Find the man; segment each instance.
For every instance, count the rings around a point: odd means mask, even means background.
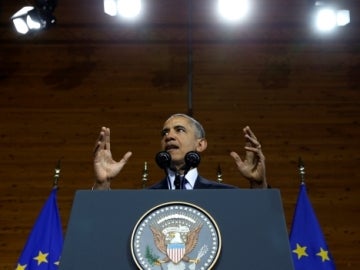
[[[185,174],[185,162],[184,157],[188,152],[193,151],[200,153],[206,150],[207,146],[207,141],[205,137],[205,132],[201,124],[193,118],[185,114],[174,114],[165,121],[161,134],[161,149],[169,153],[171,157],[171,163],[170,167],[167,171],[168,175],[162,181],[149,188],[156,189],[175,189],[175,182],[176,176],[183,176],[182,182],[186,180],[183,188],[188,189],[215,188],[236,188],[236,187],[211,181],[204,178],[199,175],[197,168],[190,168]],[[119,162],[115,161],[112,157],[110,146],[110,128],[102,127],[99,137],[94,150],[94,161],[95,181],[93,189],[104,190],[110,189],[112,179],[120,172],[131,156],[132,152],[127,152]],[[243,161],[236,152],[229,153],[234,160],[240,172],[249,182],[251,188],[268,188],[265,172],[265,158],[262,152],[260,144],[256,137],[248,126],[243,129],[245,140],[245,157]]]

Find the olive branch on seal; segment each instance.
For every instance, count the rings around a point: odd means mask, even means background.
[[[153,266],[155,265],[159,265],[161,268],[162,270],[162,266],[160,262],[159,261],[159,256],[157,256],[153,254],[153,250],[148,246],[146,246],[145,257],[149,263]]]

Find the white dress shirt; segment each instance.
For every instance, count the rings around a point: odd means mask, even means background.
[[[195,182],[198,176],[198,172],[197,168],[193,168],[195,169],[192,169],[187,173],[183,179],[183,181],[187,180],[184,186],[184,188],[188,190],[192,190],[194,188]],[[176,174],[177,173],[171,170],[168,170],[168,183],[169,189],[175,189],[174,181],[175,181]],[[181,176],[183,177],[183,175]]]

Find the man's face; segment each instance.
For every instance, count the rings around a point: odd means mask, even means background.
[[[204,145],[207,141],[204,139],[198,139],[196,136],[196,132],[194,127],[188,119],[180,116],[170,118],[165,122],[161,133],[162,135],[161,143],[162,149],[166,151],[171,155],[172,161],[172,165],[178,168],[184,165],[184,158],[186,154],[190,151],[196,151],[200,152],[205,150]]]

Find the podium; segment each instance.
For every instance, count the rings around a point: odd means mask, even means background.
[[[293,266],[280,192],[278,189],[243,189],[203,190],[123,190],[101,191],[80,190],[76,192],[69,220],[59,270],[77,270],[81,269],[92,270],[115,269],[127,270],[144,269],[207,269],[207,267],[185,261],[185,256],[180,255],[184,261],[178,267],[172,263],[171,268],[165,261],[161,264],[150,264],[144,268],[137,262],[136,251],[144,248],[133,247],[135,241],[139,241],[135,231],[140,228],[141,233],[144,227],[141,223],[149,224],[153,223],[160,224],[165,214],[163,209],[155,210],[160,206],[184,204],[185,209],[193,206],[197,209],[204,210],[209,217],[208,221],[193,222],[191,216],[204,216],[195,211],[190,213],[187,219],[195,224],[205,224],[214,222],[214,226],[210,227],[210,231],[218,230],[218,240],[198,234],[199,242],[201,237],[210,239],[210,245],[215,242],[220,245],[218,250],[211,246],[207,254],[213,253],[214,260],[208,264],[211,269],[222,270],[232,269],[257,270],[294,270]],[[148,258],[153,253],[161,257],[171,257],[161,253],[154,244],[150,254],[143,255]],[[188,258],[196,258],[200,251],[194,248],[193,254],[189,253]],[[168,226],[164,231],[176,228],[184,228],[183,224]],[[147,216],[153,218],[151,222],[146,221]],[[198,249],[204,244],[198,243]],[[200,258],[200,263],[206,258]],[[158,218],[155,213],[160,213]]]

